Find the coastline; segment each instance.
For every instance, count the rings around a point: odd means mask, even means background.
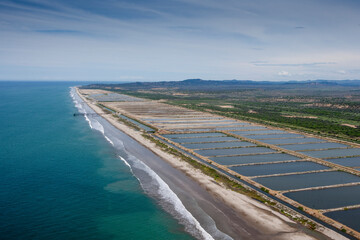
[[[186,189],[188,194],[197,195],[197,200],[210,201],[206,204],[203,203],[203,207],[216,204],[216,208],[223,214],[209,214],[214,220],[221,230],[226,231],[240,238],[263,239],[330,239],[316,232],[313,232],[296,223],[265,205],[251,198],[228,189],[215,182],[212,178],[204,174],[199,170],[194,168],[189,164],[174,156],[161,150],[152,142],[142,136],[140,132],[134,130],[123,124],[110,114],[104,114],[103,110],[87,99],[80,94],[78,89],[76,88],[78,94],[86,104],[115,127],[132,138],[152,152],[161,158],[163,162],[168,164],[186,176],[188,180],[182,177],[183,181],[196,183],[191,190],[185,183],[178,180],[174,186],[181,186]],[[325,228],[322,232],[334,239],[347,239]],[[174,181],[174,176],[167,176],[164,170],[161,177],[165,177],[167,181]],[[156,169],[155,173],[161,171],[161,166],[152,165],[151,168]],[[213,197],[210,200],[202,197],[208,193]],[[210,212],[214,212],[214,209],[206,209]],[[130,149],[131,151],[136,153],[136,149]],[[243,229],[237,231],[233,229]],[[224,225],[223,221],[228,223]]]

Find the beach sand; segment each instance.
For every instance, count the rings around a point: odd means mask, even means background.
[[[249,197],[225,188],[208,176],[184,161],[159,149],[154,143],[144,138],[139,131],[134,130],[123,124],[110,114],[104,115],[102,109],[95,105],[95,102],[90,101],[80,95],[85,102],[97,113],[102,115],[108,122],[124,133],[136,141],[124,141],[125,149],[139,159],[143,161],[161,177],[177,195],[186,207],[201,224],[211,234],[211,221],[215,222],[217,228],[222,232],[235,239],[327,239],[347,239],[342,236],[328,229],[322,229],[324,234],[310,230],[279,213],[267,206]],[[224,239],[220,234],[216,239]]]

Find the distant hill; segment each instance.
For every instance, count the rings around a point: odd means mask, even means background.
[[[112,84],[92,84],[83,87],[86,88],[114,88],[126,90],[142,90],[158,88],[178,89],[187,90],[195,90],[199,89],[204,90],[225,90],[230,89],[253,88],[274,88],[278,87],[287,88],[304,88],[317,86],[322,87],[334,87],[338,86],[347,87],[360,87],[360,80],[319,80],[297,81],[263,81],[241,80],[213,80],[191,79],[180,81],[172,81],[150,82],[136,82],[132,83]]]

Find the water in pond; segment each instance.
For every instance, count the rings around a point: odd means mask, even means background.
[[[198,150],[194,150],[199,154],[205,156],[219,156],[224,155],[222,156],[229,155],[240,155],[247,154],[262,153],[266,153],[277,152],[274,150],[269,148],[261,147],[248,147],[244,148],[238,148],[222,149],[218,149]]]
[[[303,172],[308,171],[328,169],[328,167],[312,162],[288,162],[290,163],[285,163],[267,164],[259,165],[239,166],[231,167],[232,170],[246,176],[257,176],[262,175],[279,174],[284,173]]]
[[[340,184],[356,182],[360,182],[360,177],[344,172],[335,171],[333,172],[327,172],[313,173],[293,175],[258,178],[256,178],[253,180],[265,186],[275,190],[286,190],[307,188],[323,186]]]
[[[182,134],[165,134],[161,136],[172,139],[175,138],[188,138],[205,137],[219,137],[226,136],[226,135],[222,133],[218,133],[213,132],[209,133],[200,133]]]
[[[183,144],[184,147],[191,149],[203,149],[220,148],[224,148],[239,147],[243,147],[256,146],[255,144],[247,142],[238,141],[236,142],[229,142],[211,143],[206,143],[188,144]]]
[[[285,149],[297,151],[306,150],[324,149],[335,148],[345,148],[350,147],[347,145],[338,143],[327,142],[323,143],[319,143],[303,144],[288,145],[280,146]]]
[[[266,127],[260,126],[251,125],[251,126],[238,127],[230,128],[224,129],[226,128],[215,128],[218,130],[231,130],[229,131],[236,130],[240,130],[238,131],[245,130],[261,129],[267,129]]]
[[[104,94],[91,94],[90,97],[95,99],[101,102],[126,102],[133,101],[131,102],[138,101],[144,101],[144,99],[134,97],[126,95],[115,93],[108,93]]]
[[[232,126],[243,125],[243,123],[235,122],[233,123],[217,123],[209,124],[211,123],[201,124],[189,124],[186,126],[191,127],[199,127],[199,125],[202,127],[215,127],[228,126]]]
[[[233,141],[238,141],[238,139],[231,137],[205,137],[201,138],[182,138],[172,139],[172,141],[179,143],[192,143],[209,142],[216,142]]]
[[[198,117],[188,118],[184,118],[178,117],[180,118],[155,118],[157,119],[151,118],[145,118],[142,120],[146,121],[155,122],[170,121],[185,120],[215,120],[224,119],[220,117]]]
[[[296,157],[288,154],[280,153],[276,153],[272,154],[266,154],[256,155],[242,156],[222,157],[215,157],[209,158],[212,160],[220,164],[225,165],[245,164],[254,163],[272,162],[287,161],[294,160],[298,160],[300,159]]]
[[[324,142],[325,140],[314,138],[310,138],[304,137],[306,138],[295,138],[277,139],[268,139],[262,140],[262,142],[270,144],[280,145],[281,144],[296,144],[309,143]]]
[[[176,121],[168,121],[158,122],[155,124],[204,124],[202,123],[209,124],[226,123],[230,124],[231,122],[232,124],[236,123],[238,123],[233,120],[200,120],[202,119],[198,120],[194,119],[196,120],[192,120]]]
[[[356,185],[358,186],[353,186],[333,188],[324,189],[316,190],[311,190],[295,192],[289,192],[284,195],[300,203],[312,208],[317,209],[328,209],[348,206],[360,204],[360,185]]]
[[[297,134],[287,133],[289,134],[275,134],[259,135],[251,135],[247,136],[248,138],[257,139],[262,139],[279,138],[289,138],[304,137],[303,135]]]
[[[360,232],[360,220],[359,222],[360,214],[360,209],[358,208],[356,209],[352,209],[344,211],[338,211],[325,213],[324,215],[329,217],[347,226],[352,228],[357,231]]]
[[[327,159],[325,160],[336,164],[337,164],[349,167],[360,167],[360,157],[352,157],[348,158],[341,158],[331,159]]]
[[[121,118],[133,123],[134,124],[141,128],[147,132],[152,132],[156,131],[154,129],[147,126],[137,121],[132,119],[120,114],[121,115],[117,115]]]
[[[302,153],[312,157],[321,158],[327,158],[346,157],[355,156],[360,155],[360,148],[352,148],[348,149],[336,149],[330,150],[312,151],[307,151]]]
[[[254,135],[261,134],[259,135],[266,134],[283,134],[287,133],[287,132],[280,130],[259,130],[257,131],[243,131],[233,132],[234,134],[241,135]]]
[[[200,128],[202,129],[196,128],[187,128],[183,129],[167,129],[173,132],[207,132],[212,131],[215,129],[205,128]]]

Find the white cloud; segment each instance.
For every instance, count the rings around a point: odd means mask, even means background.
[[[289,72],[285,71],[282,71],[278,72],[278,75],[281,76],[291,76],[291,74]]]

